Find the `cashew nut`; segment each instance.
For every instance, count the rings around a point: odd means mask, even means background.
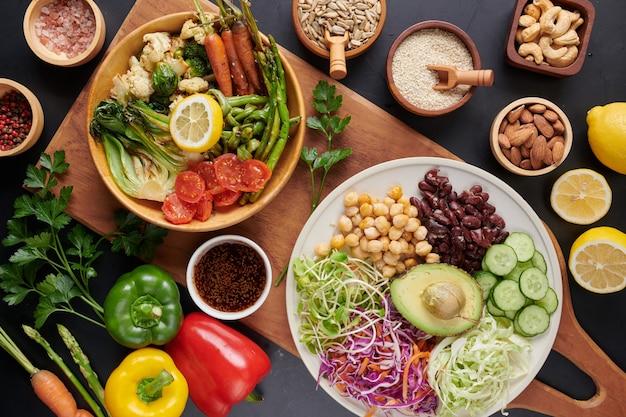
[[[561,36],[567,32],[570,28],[574,14],[566,10],[561,10],[558,15],[556,21],[556,27],[553,33],[550,34],[552,38]]]
[[[527,58],[528,56],[532,56],[536,64],[541,64],[543,61],[543,54],[541,49],[539,45],[535,43],[529,42],[531,43],[524,43],[519,46],[518,52],[521,56]]]
[[[562,47],[558,49],[554,49],[551,47],[552,39],[548,36],[542,36],[539,41],[539,46],[543,54],[546,59],[551,59],[555,60],[564,56],[568,52],[568,48]]]
[[[553,41],[554,44],[560,46],[564,46],[579,45],[580,42],[579,37],[576,31],[571,29],[564,34],[559,37],[554,38]]]
[[[521,37],[521,38],[524,43],[536,41],[539,37],[541,33],[541,28],[539,23],[536,23],[522,30]]]
[[[524,10],[524,14],[532,17],[536,19],[537,21],[540,17],[541,13],[541,9],[535,5],[531,3],[530,3],[525,6]]]
[[[518,22],[520,26],[524,27],[528,27],[536,23],[537,19],[529,15],[521,15]]]
[[[556,24],[556,19],[562,9],[560,6],[554,6],[546,11],[542,14],[539,21],[541,28],[542,33],[550,35],[554,33],[557,29]]]
[[[571,46],[567,49],[567,53],[559,58],[555,59],[550,58],[546,58],[549,64],[555,67],[560,67],[558,68],[566,67],[572,64],[576,59],[578,55],[578,48],[575,46]]]
[[[554,4],[549,0],[533,0],[533,4],[541,9],[542,13],[544,13],[549,10],[549,9],[554,7]]]
[[[522,36],[523,29],[522,28],[518,28],[516,31],[515,36],[515,41],[519,44],[523,43]]]
[[[574,21],[573,19],[572,23],[573,22],[570,28],[570,29],[575,30],[579,27],[584,23],[584,20],[581,16]]]

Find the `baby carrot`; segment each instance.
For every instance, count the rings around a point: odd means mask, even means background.
[[[238,56],[247,77],[249,84],[253,87],[254,92],[259,93],[262,91],[260,77],[255,59],[253,53],[254,48],[251,36],[247,26],[242,21],[236,21],[231,28],[233,35],[234,45]]]
[[[225,50],[230,66],[229,68],[235,89],[236,95],[246,95],[251,93],[248,81],[245,74],[235,48],[235,44],[233,38],[233,32],[229,29],[222,30],[221,36],[224,44]]]

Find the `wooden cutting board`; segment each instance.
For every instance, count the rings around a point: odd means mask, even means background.
[[[574,316],[570,298],[564,259],[556,239],[551,237],[560,256],[564,282],[563,316],[557,340],[554,348],[590,374],[598,386],[598,393],[590,401],[576,401],[536,380],[512,403],[511,407],[526,408],[557,416],[626,417],[626,409],[621,399],[625,397],[626,378],[619,368],[611,361],[580,327]],[[215,234],[240,234],[251,238],[263,247],[270,257],[275,277],[288,262],[294,243],[309,214],[309,179],[307,170],[300,165],[280,195],[261,212],[243,223],[216,233],[190,234],[171,232],[157,254],[155,262],[171,272],[177,281],[184,284],[187,261],[196,247]],[[341,144],[352,147],[354,154],[334,171],[327,184],[328,191],[364,168],[392,159],[414,156],[435,156],[455,159],[459,158],[343,85],[337,84],[338,93],[344,96],[343,111],[352,115],[353,120],[346,132],[339,140]],[[114,229],[113,212],[121,206],[109,192],[97,173],[88,149],[86,129],[86,105],[90,81],[78,97],[47,148],[47,152],[63,149],[71,167],[63,182],[74,186],[73,198],[68,211],[74,218],[101,235]],[[242,321],[248,326],[293,354],[297,353],[288,328],[285,303],[285,285],[273,288],[266,302],[258,312]],[[187,10],[191,7],[191,0],[137,0],[113,41],[112,45],[136,27],[164,14]],[[283,50],[299,77],[307,108],[307,114],[312,114],[311,91],[320,78],[332,81],[324,74],[290,52]],[[305,146],[323,145],[323,139],[313,132],[307,132]],[[207,9],[215,6],[207,4]]]

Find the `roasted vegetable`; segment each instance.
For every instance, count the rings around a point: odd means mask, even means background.
[[[188,72],[189,78],[207,76],[210,72],[210,67],[206,52],[203,46],[193,41],[191,41],[186,43],[182,53],[183,58],[189,67]]]
[[[179,77],[170,65],[163,62],[157,63],[154,71],[152,74],[152,82],[154,90],[154,94],[158,97],[166,98],[173,94],[178,85]]]

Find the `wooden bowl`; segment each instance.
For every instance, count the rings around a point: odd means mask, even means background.
[[[538,65],[536,63],[528,61],[521,57],[517,51],[515,36],[518,25],[519,18],[522,14],[524,8],[527,4],[532,2],[532,0],[517,0],[510,31],[507,39],[506,54],[507,61],[510,65],[527,70],[559,78],[575,75],[582,69],[586,56],[593,25],[595,18],[595,7],[589,0],[551,0],[555,6],[560,6],[570,11],[578,10],[585,22],[576,30],[580,39],[579,52],[577,58],[571,65],[561,68],[551,66],[546,63]]]
[[[469,51],[472,58],[474,70],[481,69],[481,62],[478,50],[474,42],[468,34],[458,27],[448,22],[435,20],[429,20],[412,25],[401,33],[394,42],[391,47],[388,54],[386,64],[386,75],[388,87],[392,95],[399,104],[408,111],[417,115],[428,117],[435,117],[449,113],[459,108],[469,101],[474,92],[475,87],[470,88],[460,101],[449,107],[437,110],[430,110],[419,108],[408,101],[400,92],[393,79],[392,66],[393,58],[399,45],[409,36],[418,31],[426,29],[441,29],[455,34],[465,45]]]
[[[495,117],[492,124],[490,134],[490,146],[493,154],[497,161],[507,170],[518,175],[525,176],[539,176],[550,172],[556,169],[567,157],[571,149],[573,140],[573,130],[570,122],[567,116],[557,105],[550,101],[539,97],[525,97],[514,101],[502,109]],[[542,104],[557,113],[565,127],[563,136],[564,140],[564,151],[563,156],[560,161],[551,165],[538,170],[527,170],[514,165],[502,152],[498,140],[499,128],[506,115],[512,110],[522,105],[530,105],[532,104]]]
[[[330,56],[329,50],[321,47],[309,38],[307,37],[302,28],[298,13],[298,0],[292,0],[292,14],[293,26],[297,36],[300,41],[305,47],[318,56],[328,59]],[[374,34],[365,44],[353,49],[344,51],[346,59],[354,58],[364,53],[378,38],[382,32],[386,18],[387,10],[386,0],[380,0],[381,8],[381,15]]]
[[[6,157],[20,154],[28,150],[37,142],[41,135],[44,123],[44,116],[41,104],[37,98],[28,88],[21,84],[10,79],[0,78],[0,97],[11,90],[15,90],[21,93],[27,100],[30,106],[32,114],[32,121],[31,128],[27,136],[23,142],[17,146],[7,151],[0,151],[0,157]]]
[[[129,197],[119,189],[111,176],[102,144],[89,135],[87,139],[93,160],[100,175],[110,191],[127,209],[149,222],[168,229],[189,232],[203,232],[221,229],[242,222],[261,210],[275,198],[286,184],[298,163],[305,132],[305,108],[301,90],[295,73],[287,60],[282,57],[287,83],[287,92],[289,109],[292,116],[301,115],[302,121],[292,134],[280,160],[265,190],[257,202],[243,206],[237,206],[227,210],[218,210],[205,222],[193,220],[190,224],[174,225],[165,220],[161,210],[161,203]],[[93,83],[89,92],[86,123],[85,127],[87,132],[93,111],[100,101],[108,98],[114,76],[127,71],[129,57],[139,52],[144,45],[142,39],[144,34],[159,31],[175,33],[179,31],[185,21],[196,16],[191,12],[181,12],[163,16],[142,25],[126,36],[108,52],[93,78]]]
[[[92,0],[83,0],[92,10],[94,14],[96,24],[94,37],[92,41],[85,51],[74,57],[70,58],[52,52],[41,43],[35,31],[35,24],[40,13],[42,7],[54,1],[55,0],[33,0],[30,4],[26,11],[23,22],[23,29],[26,40],[31,50],[42,60],[53,65],[63,67],[73,67],[82,65],[93,59],[100,51],[104,44],[106,36],[106,30],[105,21],[102,13],[96,3]]]

